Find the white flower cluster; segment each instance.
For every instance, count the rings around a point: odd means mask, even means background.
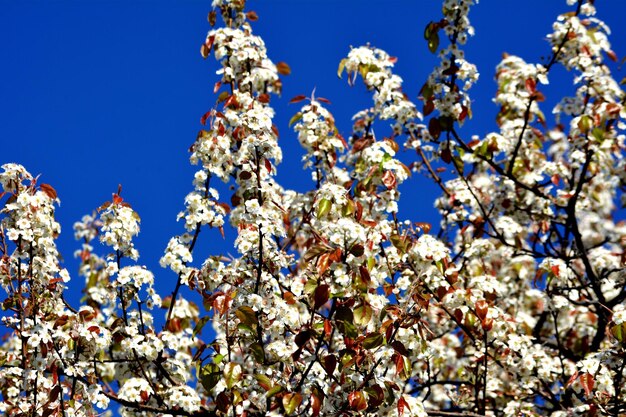
[[[186,265],[194,259],[189,249],[188,244],[191,239],[189,235],[181,235],[183,236],[174,237],[169,241],[164,255],[160,260],[160,265],[165,268],[168,267],[181,276],[183,280],[187,280],[190,272],[192,269]]]
[[[547,85],[548,81],[546,69],[541,65],[528,64],[522,58],[512,55],[508,55],[499,63],[496,69],[496,78],[499,87],[494,102],[506,109],[506,113],[500,116],[512,121],[519,120],[524,120],[526,110],[530,102],[530,109],[528,110],[531,116],[530,122],[538,115],[543,116],[540,112],[536,101],[531,102],[530,98],[535,92],[537,81],[543,85]]]
[[[361,75],[368,90],[373,90],[374,107],[365,112],[359,113],[353,117],[357,119],[378,117],[382,120],[394,120],[394,133],[401,134],[405,129],[407,124],[417,119],[421,119],[421,115],[412,102],[408,100],[401,88],[403,79],[391,72],[396,59],[391,57],[385,51],[369,46],[362,46],[351,50],[348,55],[340,64],[340,73],[345,68],[349,76],[354,77],[358,74]]]
[[[225,208],[217,204],[219,196],[217,190],[210,188],[207,192],[201,188],[206,188],[205,184],[201,185],[196,185],[197,189],[186,196],[185,201],[186,210],[178,214],[178,220],[185,218],[185,228],[188,232],[192,232],[200,225],[207,225],[218,228],[223,226],[224,222]],[[200,177],[207,181],[207,174],[203,171],[196,172],[196,178]]]
[[[25,181],[31,182],[33,179],[32,175],[21,165],[13,163],[8,163],[1,166],[2,170],[0,173],[0,184],[4,192],[16,193],[26,186],[22,183]]]
[[[128,257],[134,260],[138,260],[139,254],[134,247],[132,240],[139,232],[139,225],[140,219],[137,213],[129,206],[123,203],[118,203],[114,202],[107,207],[101,212],[100,217],[102,224],[100,241],[118,251],[121,256]]]
[[[241,28],[221,28],[210,31],[207,37],[207,43],[211,43],[215,51],[215,58],[221,62],[223,68],[216,72],[222,76],[222,84],[234,83],[239,90],[249,92],[259,92],[257,91],[280,93],[280,83],[274,63],[268,58],[264,42],[260,37],[251,34],[251,27],[245,22]]]
[[[464,59],[464,51],[458,47],[466,43],[467,37],[474,35],[474,29],[470,24],[468,17],[470,7],[477,2],[473,0],[445,0],[443,10],[446,23],[443,27],[444,33],[450,38],[451,42],[448,46],[438,51],[441,61],[439,65],[435,67],[429,76],[423,92],[426,101],[432,101],[434,108],[438,110],[441,116],[453,118],[462,122],[466,117],[471,115],[471,101],[467,92],[478,79],[479,75],[475,66]],[[456,80],[464,83],[462,89],[456,88]],[[439,28],[432,28],[431,31],[438,31]],[[434,42],[431,38],[428,42]]]
[[[201,401],[196,391],[190,387],[185,385],[183,386],[177,386],[169,388],[165,394],[166,398],[165,402],[171,407],[177,407],[190,413],[194,413],[200,409]]]
[[[332,168],[337,160],[336,151],[345,151],[345,146],[343,140],[339,135],[333,118],[329,111],[318,101],[312,98],[310,103],[303,106],[293,119],[300,120],[294,125],[294,129],[297,133],[299,142],[306,152],[303,158],[305,169],[316,165],[322,160],[325,164],[327,169]]]

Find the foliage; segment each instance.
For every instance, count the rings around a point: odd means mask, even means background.
[[[421,89],[419,106],[402,93],[402,79],[392,72],[396,59],[371,46],[353,48],[339,64],[338,75],[354,85],[359,79],[372,94],[373,106],[356,114],[349,139],[342,137],[324,98],[297,96],[291,102],[302,104],[290,121],[306,154],[303,161],[316,185],[306,194],[284,189],[274,179],[282,157],[270,103],[291,68],[268,58],[263,40],[251,32],[256,13],[244,10],[245,0],[215,0],[208,20],[213,27],[201,49],[202,57],[214,56],[220,64],[216,106],[202,117],[203,127],[191,149],[191,162],[199,166],[179,217],[186,231],[171,239],[160,262],[178,277],[172,296],[163,298],[153,290],[154,274],[139,264],[132,238],[139,233],[139,216],[117,191],[112,200],[74,225],[86,288],[78,310],[62,297],[70,273],[61,268],[55,240],[61,230],[54,217],[57,192],[16,164],[5,164],[1,171],[0,278],[6,293],[2,304],[9,333],[0,350],[0,410],[10,416],[93,416],[117,405],[122,416],[248,416],[259,415],[516,416],[623,415],[626,411],[626,273],[626,225],[613,219],[625,185],[624,122],[626,97],[604,60],[616,59],[591,0],[566,1],[574,9],[559,16],[549,37],[552,52],[543,64],[528,63],[516,56],[505,56],[497,68],[498,131],[468,139],[460,126],[473,116],[469,91],[479,75],[475,66],[464,59],[462,47],[474,31],[467,16],[474,0],[444,0],[442,17],[426,26],[424,36],[430,50],[441,58]],[[431,225],[400,217],[398,187],[414,174],[429,177],[442,189],[436,205],[442,216],[439,234],[431,233]],[[237,231],[237,258],[214,256],[200,261],[192,257],[202,229],[222,230],[227,220]],[[551,70],[559,65],[574,75],[575,91],[554,108],[556,123],[548,122],[541,109]],[[230,203],[220,200],[216,179],[234,187]],[[417,157],[408,167],[397,158],[402,145]],[[183,285],[199,295],[201,308],[181,295]],[[153,317],[155,307],[165,308],[164,326],[158,330]],[[382,139],[374,134],[374,123],[391,128]],[[98,240],[110,249],[100,256],[94,245]]]

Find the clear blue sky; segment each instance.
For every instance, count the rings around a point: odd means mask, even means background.
[[[189,165],[187,151],[200,127],[199,117],[214,105],[213,84],[217,81],[215,60],[203,60],[198,52],[209,28],[206,17],[211,1],[56,1],[0,1],[0,119],[1,163],[18,162],[56,188],[63,203],[57,213],[64,231],[58,243],[73,277],[77,266],[72,254],[77,247],[72,236],[72,223],[110,198],[119,183],[123,184],[123,195],[142,216],[142,231],[136,242],[144,263],[156,273],[163,296],[172,290],[176,276],[157,265],[169,237],[183,230],[175,219],[191,186],[194,168]],[[301,169],[301,151],[294,134],[286,126],[298,105],[287,105],[291,97],[313,91],[333,101],[332,110],[342,133],[349,134],[351,114],[370,104],[362,86],[350,88],[336,76],[338,61],[353,47],[369,42],[400,58],[395,71],[405,79],[405,92],[414,99],[435,61],[421,35],[427,22],[440,19],[440,0],[333,1],[329,0],[250,0],[248,8],[257,11],[261,19],[253,25],[254,31],[265,39],[271,59],[290,63],[292,75],[284,78],[284,95],[273,102],[286,160],[277,169],[284,186],[301,190],[313,184]],[[495,129],[496,106],[490,102],[495,90],[494,69],[504,51],[537,62],[550,51],[545,38],[556,15],[569,9],[563,0],[482,0],[469,14],[477,32],[466,48],[466,57],[477,65],[482,78],[472,91],[475,117],[464,126],[465,133],[484,133]],[[403,187],[404,202],[401,206],[402,217],[437,223],[431,203],[438,192],[427,180],[416,178]],[[619,57],[626,55],[626,2],[619,0],[598,1],[599,16],[613,29],[612,45]],[[201,234],[201,251],[217,253],[236,252],[215,231]],[[571,78],[558,70],[552,76],[547,103],[572,90]],[[82,282],[75,278],[70,285],[75,305]],[[619,71],[615,78],[621,79],[625,72]]]

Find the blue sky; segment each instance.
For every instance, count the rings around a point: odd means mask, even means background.
[[[73,222],[105,202],[121,182],[124,196],[142,216],[142,232],[135,242],[141,254],[140,262],[155,271],[163,296],[173,290],[175,275],[157,265],[169,238],[183,229],[175,219],[191,186],[194,169],[188,162],[188,150],[200,126],[200,118],[216,101],[211,88],[217,80],[215,60],[203,60],[198,52],[209,28],[206,18],[211,1],[59,1],[0,1],[0,79],[0,140],[2,144],[0,163],[18,162],[56,188],[63,204],[57,212],[63,230],[59,245],[71,274],[75,277],[74,243],[71,229]],[[439,0],[336,1],[326,0],[249,0],[249,9],[256,11],[261,19],[253,25],[255,33],[264,37],[271,59],[290,63],[292,75],[284,78],[283,98],[272,100],[285,158],[278,168],[280,180],[285,187],[303,190],[313,184],[301,168],[301,148],[286,124],[299,107],[287,104],[291,97],[312,92],[332,100],[331,109],[344,136],[349,134],[351,115],[370,103],[362,85],[351,88],[336,76],[338,61],[353,47],[369,42],[399,58],[395,71],[405,79],[405,91],[413,100],[435,62],[422,37],[424,25],[441,17]],[[477,33],[466,48],[466,58],[477,65],[482,78],[472,91],[474,118],[465,125],[464,132],[481,134],[495,129],[496,106],[490,101],[495,91],[494,70],[503,52],[519,55],[531,62],[538,62],[550,52],[545,38],[556,15],[571,9],[562,0],[483,0],[469,14]],[[417,177],[402,187],[401,217],[438,223],[432,204],[438,190],[428,180]],[[619,57],[626,55],[626,26],[622,25],[626,2],[619,0],[598,1],[599,16],[612,28],[611,44]],[[572,93],[572,77],[557,69],[551,77],[546,114],[561,95]],[[201,253],[235,253],[228,241],[223,241],[216,230],[201,233]],[[82,282],[73,278],[70,297],[76,305]],[[615,78],[622,79],[625,71],[618,71]]]

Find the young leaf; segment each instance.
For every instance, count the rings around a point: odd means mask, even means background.
[[[367,349],[369,350],[374,349],[382,345],[384,340],[383,335],[377,332],[373,332],[375,333],[371,333],[366,336],[362,343],[363,348]]]
[[[283,406],[287,415],[293,414],[302,402],[302,395],[299,393],[288,393],[284,395],[282,400]]]
[[[287,76],[288,75],[290,75],[291,71],[291,70],[288,64],[284,62],[278,62],[276,65],[277,71],[279,74]]]
[[[364,392],[360,391],[354,391],[349,394],[348,399],[350,407],[357,412],[365,410],[367,407],[367,401]]]
[[[317,212],[316,214],[317,218],[321,218],[325,216],[330,210],[332,206],[332,202],[329,200],[324,198],[323,200],[322,198],[318,204]]]
[[[315,289],[314,298],[314,309],[317,309],[323,305],[329,300],[330,294],[330,289],[328,285],[326,284],[322,284]]]
[[[225,367],[223,373],[225,380],[227,388],[230,389],[239,381],[241,380],[242,376],[242,369],[241,365],[233,362],[229,362]]]

